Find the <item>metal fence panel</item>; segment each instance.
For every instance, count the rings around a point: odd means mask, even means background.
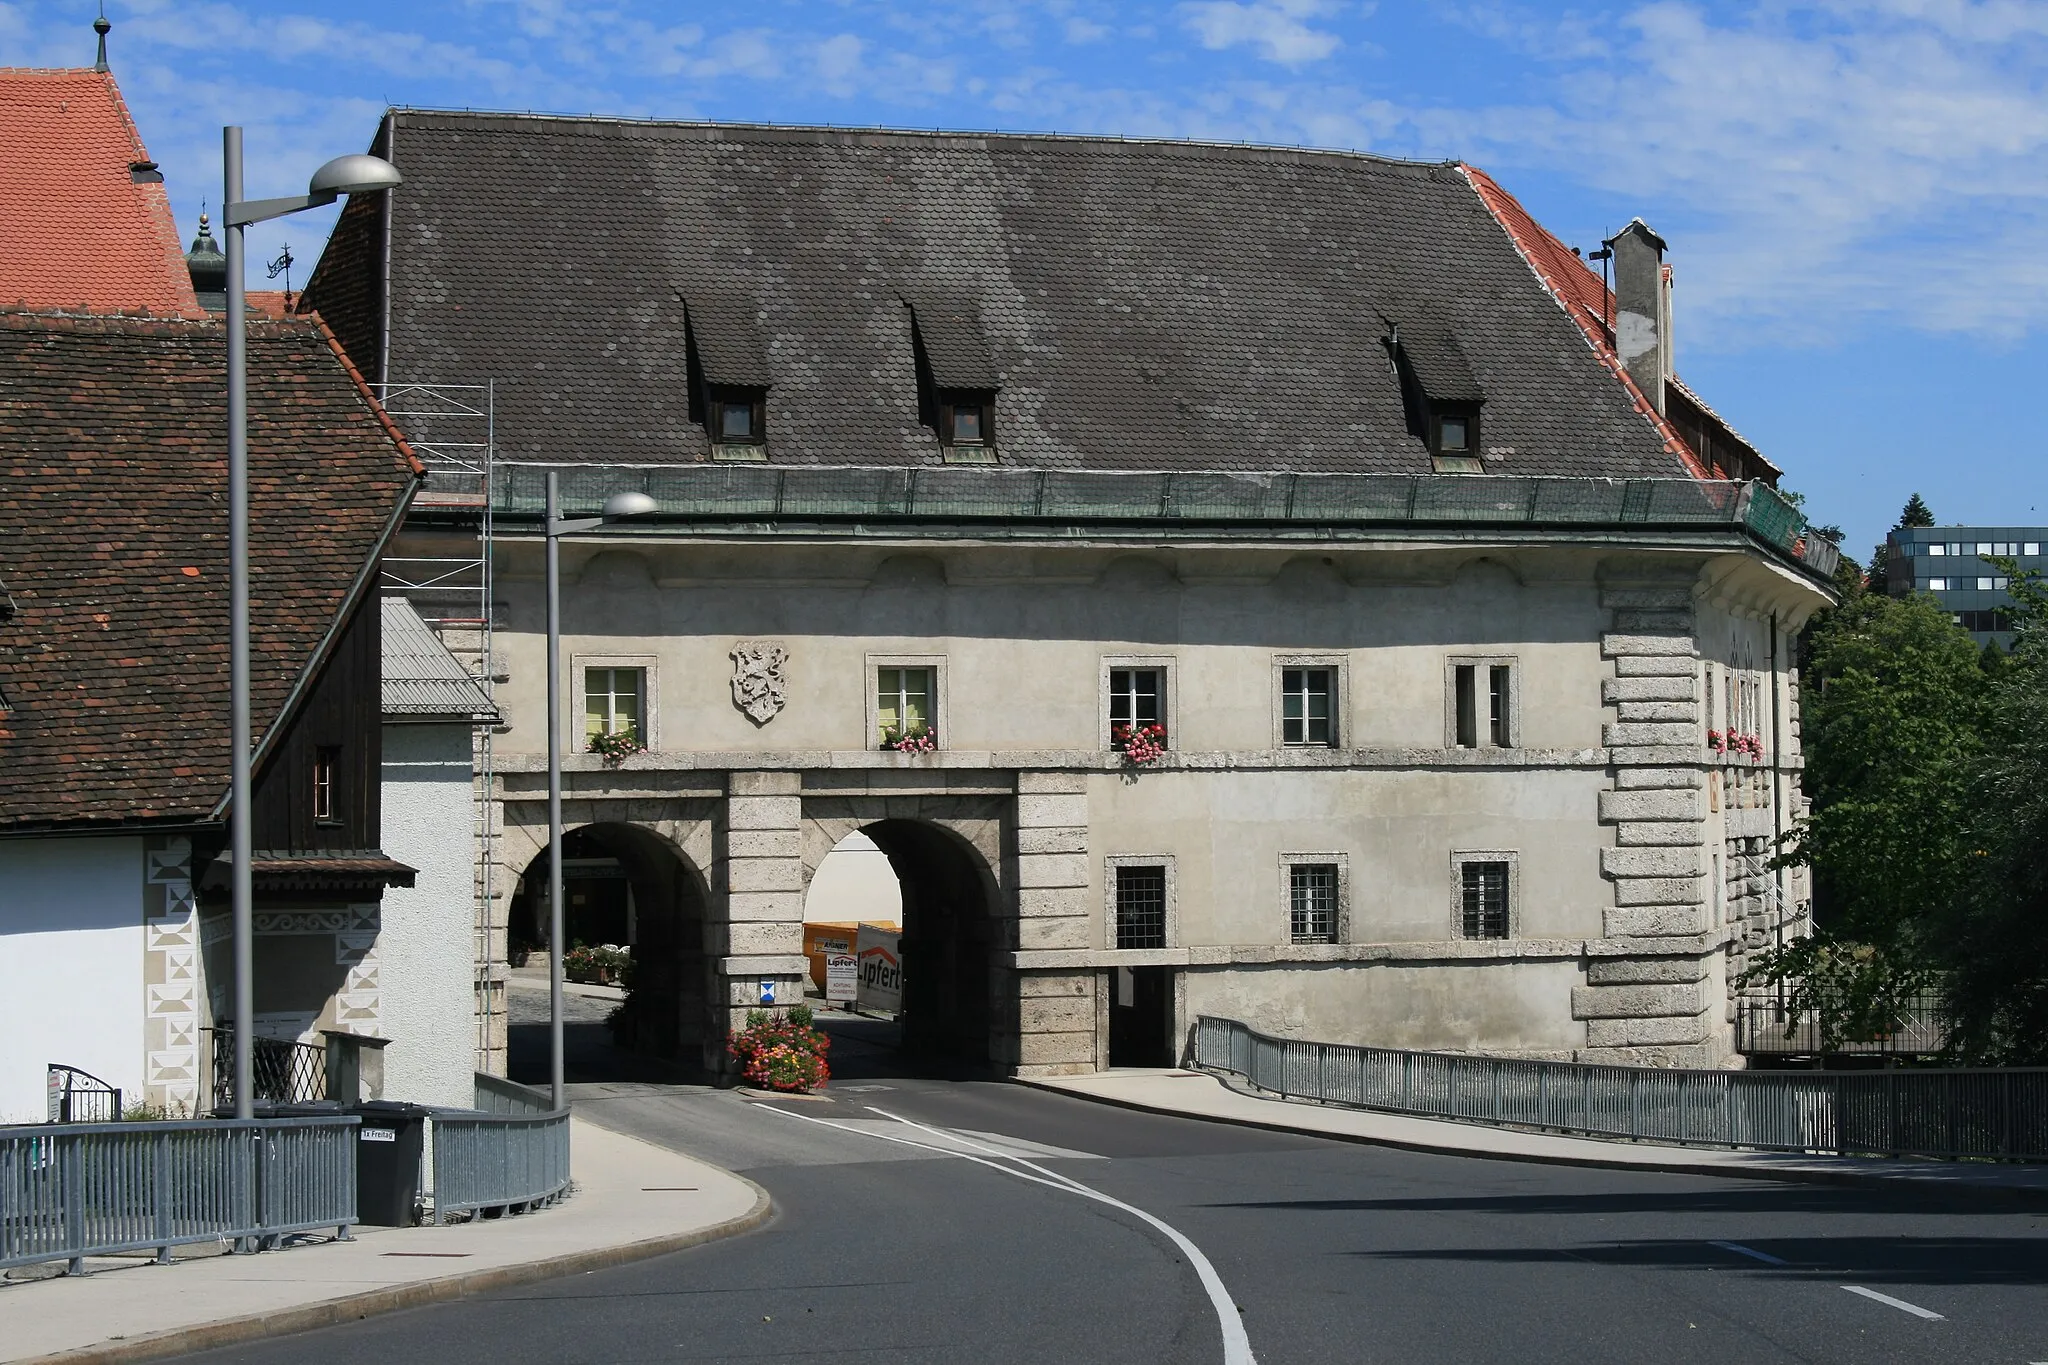
[[[1875,1072],[1775,1072],[1674,1070],[1418,1052],[1271,1038],[1236,1021],[1202,1016],[1194,1029],[1195,1065],[1241,1076],[1258,1089],[1286,1097],[1420,1116],[1679,1145],[1748,1148],[1810,1153],[1908,1155],[1955,1159],[2048,1160],[2048,1068],[1891,1070]]]
[[[566,1109],[539,1114],[438,1111],[432,1116],[434,1209],[437,1222],[454,1213],[493,1209],[515,1209],[551,1202],[566,1192],[570,1182],[570,1115]]]
[[[358,1119],[338,1116],[322,1118],[87,1124],[0,1128],[0,1268],[63,1259],[77,1272],[85,1257],[154,1249],[162,1261],[176,1245],[247,1238],[272,1243],[288,1233],[332,1226],[344,1237],[357,1216],[353,1141]]]

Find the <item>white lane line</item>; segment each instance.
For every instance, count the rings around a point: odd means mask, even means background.
[[[1717,1240],[1708,1242],[1709,1245],[1739,1254],[1772,1265],[1788,1265],[1786,1260],[1738,1243]]]
[[[980,1164],[1019,1179],[1109,1205],[1137,1217],[1166,1236],[1191,1260],[1216,1312],[1224,1346],[1224,1365],[1257,1365],[1240,1316],[1218,1273],[1198,1247],[1172,1226],[1145,1211],[1094,1190],[1059,1173],[1043,1168],[1021,1157],[999,1154],[992,1160],[957,1150],[843,1125],[809,1115],[763,1105],[765,1109],[799,1120],[940,1153]],[[884,1115],[906,1125],[984,1151],[993,1150],[894,1115]],[[1001,1162],[1011,1160],[1039,1174],[1027,1174]]]
[[[1882,1303],[1918,1317],[1929,1320],[1945,1320],[1942,1315],[1888,1295],[1861,1286],[1844,1285],[1840,1287],[1848,1292]]]

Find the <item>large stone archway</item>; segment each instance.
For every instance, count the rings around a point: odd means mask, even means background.
[[[933,794],[902,796],[819,794],[804,797],[801,845],[805,888],[830,850],[855,829],[869,836],[888,859],[902,891],[904,988],[903,1041],[904,1051],[972,1065],[1014,1066],[1017,1028],[1016,987],[1007,957],[1015,949],[1014,902],[1006,893],[1002,874],[1005,824],[1012,802],[1001,796]]]

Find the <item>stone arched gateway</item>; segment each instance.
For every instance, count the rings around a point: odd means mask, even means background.
[[[649,754],[612,768],[578,755],[564,774],[564,828],[590,831],[641,885],[659,880],[645,869],[671,857],[699,899],[681,898],[666,962],[654,962],[655,942],[638,944],[643,982],[673,982],[674,1029],[663,1024],[646,1038],[717,1071],[728,1067],[722,1039],[769,993],[779,1004],[801,999],[803,904],[810,878],[831,848],[849,832],[864,830],[887,854],[905,891],[906,1045],[1015,1073],[1093,1070],[1102,1045],[1095,968],[1020,970],[1020,950],[1072,950],[1078,958],[1094,945],[1086,868],[1085,803],[1081,774],[943,768],[929,758],[877,754],[872,767],[717,771],[665,769]],[[497,903],[510,909],[523,875],[546,848],[545,774],[537,763],[501,772]]]

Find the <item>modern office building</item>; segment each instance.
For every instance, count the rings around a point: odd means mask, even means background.
[[[1889,594],[1900,597],[1916,592],[1931,592],[1980,645],[1991,642],[2010,650],[2014,637],[2010,610],[2013,604],[2008,577],[1992,559],[2012,559],[2023,569],[2048,574],[2048,558],[2043,557],[2043,545],[2048,542],[2048,527],[1985,527],[1946,526],[1896,529],[1888,536],[1887,579]]]

